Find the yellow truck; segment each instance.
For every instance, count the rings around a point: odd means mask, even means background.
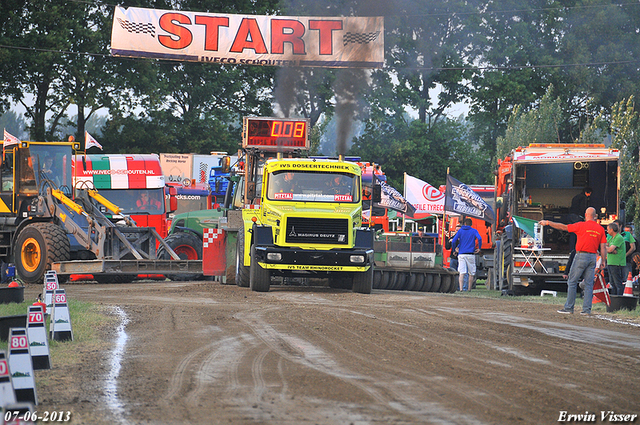
[[[241,207],[241,227],[238,231],[236,250],[236,283],[240,286],[249,286],[253,291],[266,292],[274,282],[289,278],[327,278],[330,286],[349,289],[359,293],[370,293],[372,288],[374,253],[373,246],[374,230],[362,225],[362,185],[361,168],[357,163],[336,159],[302,158],[302,154],[308,149],[308,121],[270,118],[245,118],[243,125],[243,152],[246,163],[234,199],[234,205]]]

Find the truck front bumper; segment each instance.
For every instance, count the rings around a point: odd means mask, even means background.
[[[263,268],[267,269],[289,271],[334,272],[364,272],[373,266],[374,253],[373,249],[331,250],[327,251],[311,250],[305,250],[293,248],[285,248],[273,246],[255,246],[255,252],[259,265]]]

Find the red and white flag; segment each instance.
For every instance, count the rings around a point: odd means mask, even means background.
[[[7,132],[6,129],[2,129],[4,130],[3,149],[3,159],[7,147],[14,145],[20,144],[20,140],[16,137]]]
[[[405,197],[416,209],[415,217],[420,218],[434,214],[443,214],[444,208],[445,194],[440,191],[428,183],[405,173],[405,181],[404,187]]]
[[[20,140],[16,137],[7,132],[5,128],[4,130],[4,146],[9,146],[17,144],[21,143],[20,142]]]
[[[595,274],[593,290],[593,298],[592,302],[595,303],[600,302],[604,302],[608,306],[612,305],[611,304],[610,296],[604,280],[603,271],[599,268],[597,268]]]
[[[85,151],[90,148],[93,147],[97,147],[102,150],[103,149],[101,145],[97,142],[97,140],[86,131],[85,132]]]

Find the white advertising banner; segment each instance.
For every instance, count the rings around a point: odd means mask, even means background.
[[[340,68],[382,68],[384,60],[384,17],[296,17],[223,14],[116,7],[112,29],[111,54],[115,56],[152,58],[226,64],[329,67]]]
[[[425,214],[429,215],[434,214],[444,214],[444,208],[445,194],[440,191],[428,183],[405,173],[405,197],[416,209],[416,215]]]

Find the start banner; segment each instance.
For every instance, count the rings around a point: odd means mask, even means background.
[[[114,15],[111,43],[111,53],[115,56],[155,58],[185,61],[254,65],[331,67],[338,68],[382,68],[384,60],[384,17],[297,17],[242,15],[161,10],[131,7],[125,8],[117,6]]]

